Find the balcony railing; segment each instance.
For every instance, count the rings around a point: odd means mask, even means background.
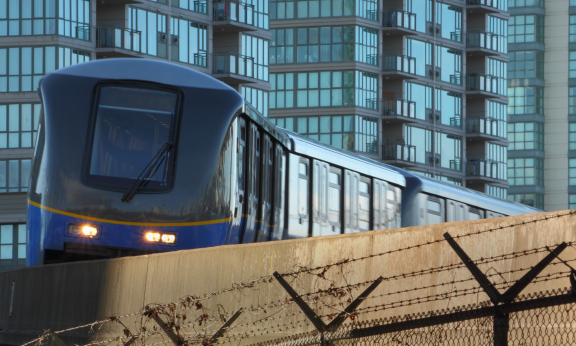
[[[504,180],[504,177],[500,177],[498,173],[501,169],[504,173],[507,167],[498,167],[501,165],[507,166],[503,163],[491,160],[481,159],[472,159],[467,162],[466,169],[466,175],[469,176],[480,177],[484,177]]]
[[[458,117],[451,117],[450,120],[450,126],[452,127],[456,127],[461,128],[461,116],[456,116]]]
[[[453,160],[449,160],[449,169],[457,171],[461,171],[461,159],[455,159]]]
[[[494,76],[479,74],[467,74],[467,90],[472,91],[483,91],[498,94],[500,93],[499,86],[499,78]]]
[[[508,1],[506,0],[469,0],[467,1],[468,5],[480,5],[487,6],[495,8],[498,8],[501,1]]]
[[[394,54],[383,55],[383,71],[393,71],[414,74],[416,73],[416,58],[404,55]]]
[[[207,67],[207,52],[201,51],[203,52],[195,53],[194,52],[193,60],[193,64],[195,65]]]
[[[378,10],[367,10],[366,13],[366,18],[370,20],[377,21],[378,21]]]
[[[402,116],[412,118],[416,118],[416,102],[397,98],[388,98],[383,100],[383,115],[388,116]]]
[[[101,26],[97,27],[97,48],[106,48],[108,47],[139,51],[140,49],[141,32],[123,27],[110,25],[108,26]]]
[[[77,24],[76,29],[76,36],[78,39],[90,41],[90,25],[88,24]]]
[[[214,3],[214,21],[233,21],[250,25],[254,25],[254,5],[236,1],[219,1]]]
[[[414,30],[416,30],[416,14],[410,12],[398,10],[385,10],[384,13],[384,27],[399,27]]]
[[[215,53],[213,56],[213,74],[235,74],[249,77],[254,78],[254,59],[243,55],[232,53]]]
[[[472,117],[474,118],[468,118],[466,127],[467,133],[476,134],[483,134],[503,137],[504,134],[499,133],[499,127],[501,120],[496,119],[492,118]]]
[[[409,162],[416,162],[416,146],[412,145],[405,144],[399,143],[384,143],[383,148],[383,160],[395,160]]]
[[[378,108],[378,99],[376,98],[367,98],[366,101],[366,108],[377,110]]]
[[[457,42],[461,42],[462,40],[462,31],[460,30],[454,32],[450,32],[450,40],[457,41]]]
[[[377,67],[378,63],[378,54],[370,54],[366,55],[366,62],[367,64],[376,65]]]
[[[487,32],[469,32],[466,34],[467,38],[466,45],[467,43],[467,48],[483,48],[495,51],[505,51],[507,43],[507,39],[503,36]],[[504,45],[503,47],[500,45]]]

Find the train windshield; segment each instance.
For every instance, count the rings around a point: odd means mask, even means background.
[[[93,127],[91,148],[85,176],[87,182],[99,186],[123,189],[129,188],[138,180],[145,179],[144,184],[139,184],[140,190],[163,190],[168,188],[171,183],[173,160],[176,117],[179,94],[173,91],[121,86],[101,86],[99,90],[99,95]]]

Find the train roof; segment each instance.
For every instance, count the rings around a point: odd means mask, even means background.
[[[411,186],[426,193],[439,196],[464,203],[478,208],[490,210],[499,213],[509,215],[517,215],[527,213],[542,212],[542,210],[522,204],[492,196],[473,190],[431,178],[414,174],[395,167],[392,168],[404,176]]]
[[[110,58],[90,61],[85,63],[75,65],[52,72],[48,75],[66,75],[86,78],[118,80],[118,79],[150,82],[186,88],[198,88],[238,92],[226,84],[204,73],[172,63],[163,61],[135,58]]]
[[[385,164],[323,143],[290,131],[284,129],[278,128],[288,136],[292,140],[293,144],[292,150],[297,153],[304,155],[354,171],[404,187],[406,186],[406,180],[401,174]]]

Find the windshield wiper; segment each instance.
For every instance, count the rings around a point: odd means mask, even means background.
[[[121,198],[121,201],[129,203],[135,195],[138,189],[143,185],[148,183],[150,178],[154,176],[161,164],[166,158],[167,154],[171,149],[173,145],[171,142],[166,142],[146,166],[137,178],[133,183],[126,191]],[[165,178],[164,174],[162,180],[163,182]]]

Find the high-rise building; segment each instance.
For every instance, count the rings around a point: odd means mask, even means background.
[[[329,144],[387,163],[458,185],[464,186],[506,199],[507,181],[507,38],[508,16],[506,0],[385,0],[310,0],[300,1],[270,0],[271,41],[270,46],[270,117],[277,125]]]
[[[26,256],[26,194],[31,161],[40,112],[40,100],[36,92],[39,80],[46,74],[60,68],[95,59],[126,57],[164,60],[209,74],[231,86],[243,94],[256,110],[267,116],[268,104],[268,47],[270,38],[268,0],[235,1],[231,0],[155,0],[0,0],[0,270],[24,265]]]

